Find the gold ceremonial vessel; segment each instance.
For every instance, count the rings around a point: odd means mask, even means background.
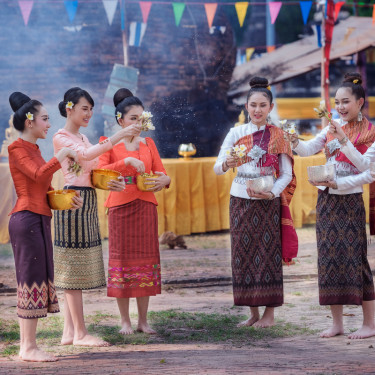
[[[145,183],[147,178],[157,178],[160,176],[153,174],[144,173],[137,176],[136,179],[137,188],[141,191],[149,191],[148,189],[152,188],[155,186],[154,184],[150,185],[146,185]]]
[[[105,169],[93,169],[91,173],[92,183],[94,186],[96,188],[104,190],[109,190],[108,183],[112,180],[114,180],[119,179],[117,178],[121,176],[121,173],[117,171]]]
[[[72,206],[72,200],[75,195],[76,197],[76,191],[71,189],[67,189],[63,190],[54,190],[47,192],[47,196],[49,205],[53,210],[67,210],[71,208]]]
[[[183,156],[183,160],[188,160],[192,158],[190,157],[196,154],[196,148],[194,144],[190,143],[188,144],[180,144],[178,150],[178,154],[181,156]]]

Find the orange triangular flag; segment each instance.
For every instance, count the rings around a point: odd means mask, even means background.
[[[374,26],[375,24],[375,3],[373,6],[373,15],[372,13],[373,22],[372,22]]]
[[[241,28],[243,25],[244,21],[247,11],[248,6],[248,2],[237,2],[236,4],[235,2],[235,7],[237,14],[240,26]]]
[[[147,23],[148,18],[152,4],[152,2],[144,1],[140,1],[139,3],[141,10],[143,19],[143,23]]]
[[[218,3],[207,3],[205,5],[204,3],[207,19],[209,27],[210,29],[212,26],[213,20],[216,13]]]

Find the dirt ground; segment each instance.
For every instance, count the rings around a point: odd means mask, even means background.
[[[0,357],[0,374],[137,374],[305,374],[375,374],[375,337],[363,340],[349,340],[346,335],[361,325],[362,314],[360,307],[348,306],[344,308],[345,318],[345,335],[329,339],[320,339],[317,333],[291,337],[262,339],[246,345],[235,345],[231,341],[216,343],[179,343],[169,344],[162,342],[149,345],[131,345],[124,347],[112,346],[108,348],[98,348],[60,355],[58,362],[37,364],[20,362],[14,357]],[[189,250],[161,250],[162,265],[163,294],[151,298],[150,311],[176,309],[180,311],[244,315],[248,313],[247,308],[234,307],[230,279],[230,245],[228,233],[191,236],[186,237]],[[328,308],[318,305],[315,228],[309,227],[298,230],[300,245],[298,260],[294,266],[284,266],[284,305],[276,310],[276,320],[306,327],[311,331],[318,332],[328,327],[332,322]],[[106,297],[105,289],[84,292],[85,316],[97,313],[118,315],[115,299]],[[13,260],[8,254],[0,254],[0,281],[10,288],[15,287]],[[0,318],[15,320],[16,294],[9,292],[0,294]],[[369,244],[370,266],[375,269],[375,244]],[[131,302],[131,313],[136,314],[135,300]],[[58,292],[60,307],[63,308],[62,293]],[[107,242],[104,242],[104,255],[107,259]]]

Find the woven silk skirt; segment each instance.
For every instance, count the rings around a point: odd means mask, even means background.
[[[9,224],[9,230],[11,242],[14,254],[15,262],[17,285],[17,314],[19,318],[28,319],[47,317],[47,312],[54,313],[59,312],[59,307],[54,282],[53,249],[51,235],[51,217],[34,213],[29,211],[21,211],[12,214]]]
[[[361,193],[344,195],[329,194],[327,188],[324,192],[319,191],[317,206],[317,215],[316,226],[318,254],[319,300],[321,305],[361,305],[363,301],[375,300],[373,278],[367,258],[367,247],[365,209]]]
[[[80,290],[91,289],[106,286],[101,240],[97,209],[97,198],[94,188],[70,186],[69,189],[79,190],[84,201],[83,207],[77,210],[69,210],[55,211],[54,222],[55,233],[54,250],[55,276],[55,285],[60,288]]]
[[[263,306],[276,307],[283,305],[283,284],[281,238],[280,215],[281,211],[279,198],[271,200],[259,200],[245,199],[231,196],[230,201],[231,260],[232,264],[232,277],[234,300],[234,304],[238,306]]]
[[[108,297],[124,298],[150,296],[161,294],[161,275],[160,258],[158,238],[158,223],[156,205],[138,199],[129,203],[109,209],[109,255],[108,278]]]

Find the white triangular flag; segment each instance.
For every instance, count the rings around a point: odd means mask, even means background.
[[[110,26],[112,24],[116,10],[117,6],[118,0],[102,0],[103,4],[107,17]]]

